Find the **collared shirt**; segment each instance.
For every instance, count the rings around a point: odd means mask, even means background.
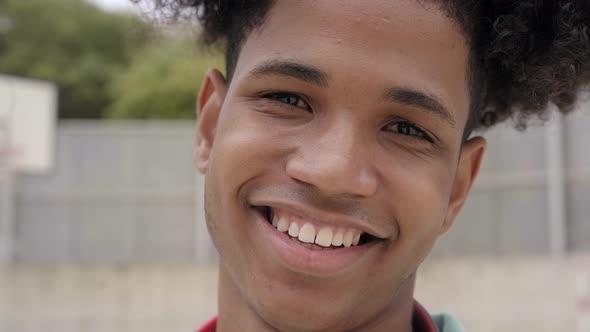
[[[414,307],[414,311],[412,320],[413,332],[464,332],[459,322],[453,317],[447,314],[440,314],[431,316],[419,303],[415,302]],[[216,332],[217,318],[215,317],[200,328],[196,332]]]

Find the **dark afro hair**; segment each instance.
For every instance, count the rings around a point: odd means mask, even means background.
[[[443,0],[438,3],[446,14],[456,21],[462,30],[470,46],[470,63],[471,109],[463,138],[468,138],[472,130],[487,128],[512,117],[518,128],[524,128],[529,117],[534,114],[543,119],[550,103],[555,104],[561,112],[566,113],[573,108],[579,93],[590,81],[590,0]],[[241,46],[250,31],[261,25],[273,2],[269,0],[250,1],[244,0],[151,0],[161,12],[175,16],[196,17],[203,26],[202,40],[208,45],[221,42],[225,49],[227,76],[231,79]]]

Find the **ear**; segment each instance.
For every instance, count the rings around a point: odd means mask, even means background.
[[[227,87],[227,82],[221,73],[215,69],[209,69],[206,75],[197,100],[197,117],[196,136],[194,144],[194,148],[193,161],[196,167],[202,174],[206,173],[208,163],[217,125],[218,118],[223,104]]]
[[[486,142],[484,138],[480,137],[474,137],[463,144],[460,158],[457,170],[453,184],[446,216],[440,233],[442,234],[448,231],[453,224],[467,197],[473,183],[479,171],[481,163],[486,147]]]

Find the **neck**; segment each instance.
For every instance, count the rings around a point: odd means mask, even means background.
[[[246,332],[290,332],[279,330],[263,319],[256,309],[243,294],[234,282],[231,277],[228,270],[220,262],[218,298],[219,298],[218,309],[217,332],[243,331]],[[380,311],[374,314],[367,319],[363,320],[361,324],[355,326],[353,331],[374,332],[387,332],[391,331],[408,332],[412,332],[412,320],[414,304],[413,294],[415,279],[413,274],[400,288],[398,293],[393,296],[391,302]]]
[[[236,286],[229,273],[221,261],[219,265],[218,312],[217,325],[216,332],[228,332],[235,331],[252,332],[256,331],[265,332],[276,332],[278,331],[268,324],[261,318]]]

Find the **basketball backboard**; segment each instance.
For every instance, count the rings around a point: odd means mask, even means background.
[[[54,155],[57,100],[57,87],[52,83],[4,75],[0,75],[0,161],[4,163],[8,162],[17,172],[40,173],[49,171],[53,165]]]

